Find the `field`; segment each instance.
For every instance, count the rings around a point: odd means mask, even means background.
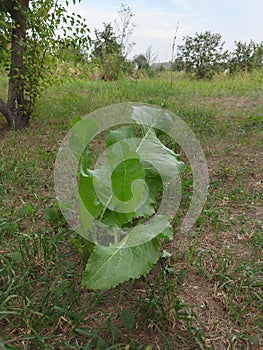
[[[84,79],[64,81],[45,91],[39,99],[29,129],[13,132],[6,129],[4,119],[0,119],[0,243],[0,349],[102,349],[153,349],[216,349],[263,349],[263,277],[262,235],[263,199],[263,71],[231,77],[219,75],[210,81],[192,81],[180,74],[174,74],[172,87],[170,77],[164,73],[153,78],[135,81],[125,80],[114,82],[88,81]],[[210,182],[209,194],[205,207],[194,228],[185,235],[175,234],[174,240],[162,246],[172,256],[163,257],[147,276],[123,284],[114,289],[103,291],[86,290],[80,286],[81,277],[89,254],[89,247],[83,239],[69,228],[58,208],[54,192],[53,179],[54,162],[60,143],[70,128],[73,120],[101,107],[125,101],[138,101],[164,107],[180,116],[191,128],[200,141],[208,162]],[[183,186],[185,193],[185,207],[188,200],[192,174],[187,174]],[[7,82],[5,77],[0,77],[0,97],[5,98]],[[180,211],[177,220],[184,214],[184,206]]]

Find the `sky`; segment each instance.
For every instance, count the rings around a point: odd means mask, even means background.
[[[213,33],[220,33],[225,43],[225,49],[234,49],[234,41],[240,41],[245,42],[251,39],[258,43],[263,41],[263,0],[163,0],[159,1],[153,0],[136,0],[132,1],[104,0],[83,0],[78,4],[70,6],[69,11],[79,14],[86,19],[87,24],[91,31],[91,37],[94,37],[94,28],[103,29],[103,23],[113,23],[118,17],[118,11],[123,3],[130,6],[134,14],[133,21],[136,25],[132,38],[136,43],[130,56],[131,58],[138,54],[144,54],[149,47],[151,46],[153,52],[158,55],[157,62],[170,61],[172,53],[172,46],[178,21],[179,24],[176,40],[176,45],[183,44],[183,36],[192,36],[207,30]]]

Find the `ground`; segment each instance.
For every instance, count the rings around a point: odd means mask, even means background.
[[[162,76],[136,82],[127,80],[107,83],[81,80],[65,82],[44,92],[39,100],[29,129],[16,132],[6,130],[4,120],[0,119],[1,164],[0,169],[0,230],[1,234],[0,263],[0,348],[5,349],[213,349],[259,349],[263,348],[262,333],[262,260],[263,142],[263,72],[248,74],[233,77],[216,77],[213,81],[201,82],[192,81],[181,75],[175,75],[171,88],[169,76]],[[208,163],[210,182],[208,199],[195,227],[184,236],[176,230],[176,222],[183,218],[190,195],[188,181],[185,186],[185,201],[174,224],[175,236],[172,242],[162,243],[162,249],[170,253],[171,257],[161,258],[150,274],[138,280],[132,280],[107,291],[91,291],[79,286],[90,249],[86,242],[70,229],[58,209],[53,187],[54,160],[60,144],[75,117],[84,115],[100,107],[122,101],[140,101],[164,107],[178,114],[193,130],[201,143]],[[6,80],[3,76],[0,86],[0,95],[4,97]]]

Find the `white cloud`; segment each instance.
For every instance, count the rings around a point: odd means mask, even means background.
[[[135,14],[134,21],[136,25],[134,32],[133,39],[136,43],[133,54],[144,53],[151,44],[153,49],[158,55],[160,61],[169,60],[171,55],[171,47],[178,20],[179,22],[179,28],[177,40],[177,44],[182,44],[182,36],[192,35],[208,30],[221,33],[227,44],[226,47],[233,48],[233,41],[236,40],[246,41],[252,39],[259,42],[263,40],[262,34],[262,22],[261,15],[263,12],[263,0],[197,0],[165,0],[161,2],[157,0],[148,1],[144,0],[122,1],[112,0],[96,1],[82,0],[81,4],[71,7],[71,12],[75,12],[81,14],[87,21],[88,25],[93,33],[94,28],[102,28],[102,23],[114,22],[117,17],[117,11],[120,7],[122,2],[129,4]]]

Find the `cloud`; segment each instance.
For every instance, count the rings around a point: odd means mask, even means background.
[[[148,47],[152,44],[152,49],[157,53],[161,61],[170,60],[172,42],[177,24],[179,20],[179,28],[177,40],[177,44],[181,44],[183,36],[190,35],[208,30],[214,33],[218,32],[222,34],[223,38],[226,42],[228,48],[232,48],[234,40],[248,41],[250,38],[258,42],[262,41],[262,22],[261,15],[263,12],[263,0],[219,0],[215,1],[207,0],[165,0],[161,2],[158,0],[147,1],[147,0],[138,1],[140,0],[127,1],[123,3],[128,3],[135,15],[134,20],[136,27],[134,31],[133,39],[136,43],[133,54],[145,53]],[[79,4],[70,8],[71,12],[79,13],[85,18],[92,34],[95,28],[102,28],[102,23],[113,23],[118,16],[117,11],[120,7],[123,1],[111,0],[96,1],[84,0]]]

